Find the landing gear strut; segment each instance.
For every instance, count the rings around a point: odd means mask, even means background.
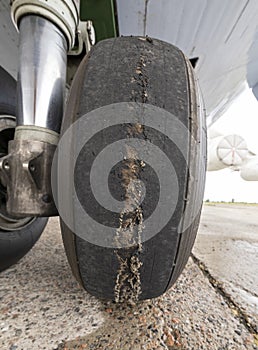
[[[66,78],[67,58],[67,51],[73,47],[75,36],[75,32],[79,19],[77,7],[72,0],[60,1],[60,3],[51,0],[47,2],[39,0],[30,5],[25,0],[14,0],[12,7],[12,14],[19,31],[19,56],[17,110],[17,125],[14,138],[9,145],[9,154],[1,161],[1,169],[6,181],[8,196],[7,209],[10,214],[17,216],[26,216],[30,215],[41,216],[52,216],[58,214],[52,195],[51,184],[51,166],[55,150],[58,143],[63,114]]]

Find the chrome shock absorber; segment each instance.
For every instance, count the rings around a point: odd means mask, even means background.
[[[74,45],[76,28],[79,21],[78,9],[79,1],[67,0],[35,0],[31,1],[23,0],[14,0],[12,4],[12,14],[13,20],[19,31],[19,60],[17,94],[17,125],[14,140],[9,143],[9,153],[1,162],[1,170],[4,174],[7,186],[8,199],[7,204],[7,211],[14,216],[49,216],[57,214],[51,191],[51,166],[54,153],[58,142],[63,113],[65,87],[66,79],[67,53]]]

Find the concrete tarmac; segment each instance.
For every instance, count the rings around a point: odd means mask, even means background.
[[[258,205],[250,206],[239,204],[204,205],[201,223],[198,236],[193,250],[194,256],[204,263],[210,274],[222,288],[224,293],[229,296],[243,312],[246,316],[248,322],[258,333]]]
[[[174,287],[160,298],[140,303],[134,307],[101,301],[83,291],[73,277],[67,262],[63,247],[57,218],[51,219],[41,239],[31,252],[16,265],[0,275],[0,350],[104,349],[135,350],[142,349],[225,350],[258,349],[256,331],[257,323],[257,260],[258,206],[240,206],[236,205],[204,205],[200,229],[193,253],[186,268]]]

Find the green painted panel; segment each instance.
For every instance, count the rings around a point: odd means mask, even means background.
[[[96,33],[96,37],[97,41],[99,41],[107,38],[116,37],[117,35],[116,24],[115,11],[114,0],[81,0],[80,5],[80,17],[82,21],[91,20],[93,21],[94,28]]]

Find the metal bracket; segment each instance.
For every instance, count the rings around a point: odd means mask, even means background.
[[[7,212],[16,217],[39,216],[53,216],[58,214],[52,195],[51,182],[51,172],[53,157],[56,149],[56,145],[34,140],[17,140],[9,141],[9,155],[0,159],[0,172],[6,186],[8,199],[7,204]]]
[[[75,42],[75,45],[72,50],[71,49],[68,53],[69,56],[76,56],[80,55],[83,51],[85,45],[86,53],[90,51],[92,46],[95,45],[96,41],[95,31],[93,25],[92,21],[86,21],[84,22],[80,21],[77,30]]]

